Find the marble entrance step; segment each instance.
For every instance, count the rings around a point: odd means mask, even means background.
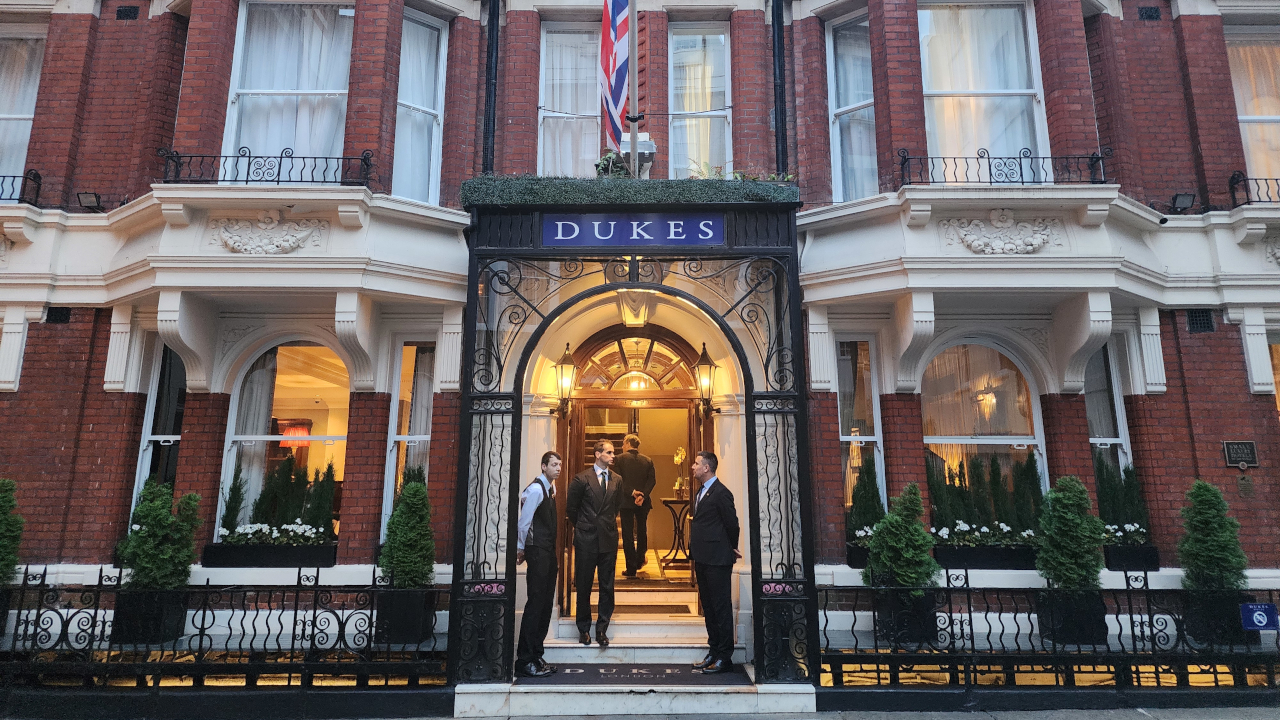
[[[585,686],[561,686],[541,687],[504,684],[460,684],[455,691],[455,717],[481,717],[599,715],[603,708],[625,709],[626,715],[670,715],[699,713],[738,714],[811,713],[816,712],[816,695],[813,685],[790,684],[780,685],[669,687],[625,686],[617,687]]]
[[[617,664],[669,663],[692,663],[702,660],[707,653],[705,634],[701,642],[674,642],[668,637],[631,637],[611,643],[608,648],[601,648],[597,645],[584,646],[574,640],[548,639],[544,645],[544,660],[554,664],[600,663]],[[741,663],[745,661],[745,645],[736,645],[733,655],[734,662]]]
[[[611,641],[628,642],[630,638],[663,638],[670,642],[698,642],[705,643],[707,638],[704,620],[700,615],[684,616],[628,615],[613,618],[609,626],[608,634]],[[578,631],[574,618],[561,618],[555,628],[554,637],[559,640],[577,641]]]

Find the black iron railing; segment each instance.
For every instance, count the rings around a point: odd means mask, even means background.
[[[367,150],[357,157],[294,156],[292,149],[286,148],[276,155],[255,155],[246,147],[241,147],[236,155],[189,155],[166,149],[157,151],[165,160],[164,174],[159,182],[173,184],[329,184],[359,186],[368,186],[373,176],[373,151]]]
[[[1031,687],[1088,685],[1121,688],[1195,687],[1276,687],[1280,650],[1275,632],[1249,632],[1242,629],[1240,602],[1276,603],[1277,590],[1195,594],[1180,590],[1150,590],[1142,575],[1132,577],[1126,589],[1086,592],[1046,589],[946,587],[927,590],[918,598],[902,588],[833,587],[820,589],[822,685],[826,686],[969,687],[986,686]]]
[[[1113,154],[1111,148],[1104,148],[1099,152],[1089,155],[1059,156],[1033,156],[1031,149],[1024,148],[1015,156],[1003,157],[991,155],[987,149],[981,149],[972,157],[913,156],[905,149],[899,149],[899,185],[942,184],[1026,185],[1053,184],[1099,184],[1109,182],[1104,164]]]
[[[35,169],[29,169],[24,175],[8,176],[0,176],[0,202],[15,202],[28,204],[34,206],[38,205],[39,197],[42,185],[41,175]]]
[[[300,569],[293,586],[197,586],[175,591],[145,592],[121,588],[118,576],[100,575],[97,585],[52,588],[41,573],[27,573],[21,586],[0,589],[7,622],[0,643],[0,684],[110,686],[182,685],[205,686],[208,679],[220,686],[261,687],[328,685],[432,685],[445,683],[445,623],[437,624],[437,611],[448,608],[448,589],[396,590],[382,576],[365,586],[326,586],[316,583],[317,575]]]
[[[1280,202],[1280,178],[1249,178],[1244,172],[1236,171],[1229,180],[1229,190],[1231,198],[1232,208],[1254,203],[1273,203]]]

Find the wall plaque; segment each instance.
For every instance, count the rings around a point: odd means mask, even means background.
[[[1256,449],[1256,444],[1252,441],[1223,441],[1223,447],[1227,466],[1236,467],[1243,471],[1249,467],[1259,467]]]
[[[682,246],[715,246],[724,244],[724,217],[722,213],[608,213],[586,214],[547,214],[542,217],[542,246],[549,247],[631,246],[671,245]]]

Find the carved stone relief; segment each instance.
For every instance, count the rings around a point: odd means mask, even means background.
[[[330,224],[328,220],[318,219],[299,219],[282,221],[280,210],[267,210],[259,213],[257,221],[240,218],[213,218],[209,220],[210,245],[219,245],[233,253],[256,255],[275,255],[292,253],[304,247],[320,247]]]
[[[7,239],[0,236],[0,268],[5,268],[8,264],[8,258],[11,242]]]
[[[1265,246],[1265,252],[1267,259],[1277,265],[1280,265],[1280,238],[1272,238]],[[0,267],[3,263],[3,255],[0,253]]]
[[[259,324],[235,324],[223,326],[221,342],[220,354],[225,354],[239,342],[253,332],[263,326]]]
[[[1063,228],[1061,220],[1054,218],[1015,219],[1009,209],[996,209],[991,211],[988,220],[956,218],[939,221],[939,226],[948,245],[961,245],[976,254],[998,255],[1031,254],[1039,251],[1048,245],[1062,246]]]

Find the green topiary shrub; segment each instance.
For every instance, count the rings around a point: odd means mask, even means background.
[[[480,175],[462,182],[459,196],[465,209],[481,206],[521,206],[630,205],[768,203],[794,204],[800,202],[797,186],[742,180],[649,179],[644,180],[621,177],[590,179],[525,175],[515,176]]]
[[[1040,520],[1040,547],[1036,562],[1037,569],[1050,585],[1072,590],[1087,590],[1100,588],[1099,577],[1104,561],[1101,547],[1104,529],[1102,521],[1091,513],[1091,502],[1087,489],[1077,477],[1067,476],[1060,479],[1048,495],[1046,508]]]
[[[393,586],[397,588],[429,588],[434,581],[435,546],[431,520],[431,507],[425,482],[425,472],[422,466],[404,469],[402,487],[393,512],[388,522],[386,539],[379,557],[378,566],[385,572],[391,574]]]
[[[875,527],[869,550],[868,563],[863,572],[864,583],[873,586],[894,586],[922,588],[935,586],[940,566],[929,553],[935,542],[921,522],[923,507],[919,487],[910,483],[893,502],[890,512]],[[918,591],[912,594],[918,597],[924,593]]]
[[[863,544],[856,535],[856,531],[872,528],[886,515],[880,496],[873,452],[864,452],[862,462],[858,472],[857,481],[852,496],[852,502],[846,516],[846,531],[847,541]]]
[[[1015,462],[1012,471],[1012,500],[1014,519],[1008,522],[1018,531],[1037,528],[1042,509],[1043,499],[1041,480],[1035,453],[1029,453],[1026,461],[1021,463]]]
[[[175,514],[173,506],[173,488],[169,485],[157,482],[153,476],[146,481],[131,520],[130,534],[119,544],[118,555],[122,567],[133,571],[125,583],[125,587],[150,590],[169,590],[185,587],[189,581],[191,564],[196,560],[194,545],[195,532],[201,522],[198,516],[199,495],[190,492],[179,499]]]
[[[295,523],[302,517],[309,486],[306,467],[297,465],[295,459],[291,456],[284,459],[265,479],[263,488],[258,498],[254,502],[251,515],[251,522],[277,527]]]
[[[225,497],[221,522],[221,527],[228,534],[235,531],[239,523],[239,517],[242,511],[246,497],[246,483],[242,476],[242,467],[238,460],[234,470],[232,482]]]
[[[1239,523],[1227,515],[1228,506],[1218,488],[1201,480],[1196,480],[1187,494],[1188,505],[1181,510],[1185,533],[1178,546],[1179,561],[1184,573],[1182,584],[1187,590],[1214,591],[1235,591],[1243,589],[1246,583],[1244,572],[1248,563],[1238,538]]]
[[[979,527],[986,527],[995,528],[997,519],[994,513],[990,487],[986,469],[980,456],[976,456],[970,459],[968,466],[968,477],[975,515],[974,514],[975,524]]]
[[[1136,524],[1145,529],[1149,527],[1148,512],[1142,496],[1140,484],[1135,470],[1130,464],[1119,471],[1103,457],[1095,457],[1094,465],[1099,504],[1099,515],[1105,524],[1119,527]]]
[[[16,483],[10,479],[0,479],[0,585],[9,584],[13,579],[19,560],[18,553],[25,521],[16,511]]]
[[[330,540],[335,538],[333,531],[333,505],[336,489],[336,478],[334,465],[330,461],[323,475],[317,470],[314,480],[309,489],[306,502],[306,506],[302,516],[303,523],[321,529]]]

